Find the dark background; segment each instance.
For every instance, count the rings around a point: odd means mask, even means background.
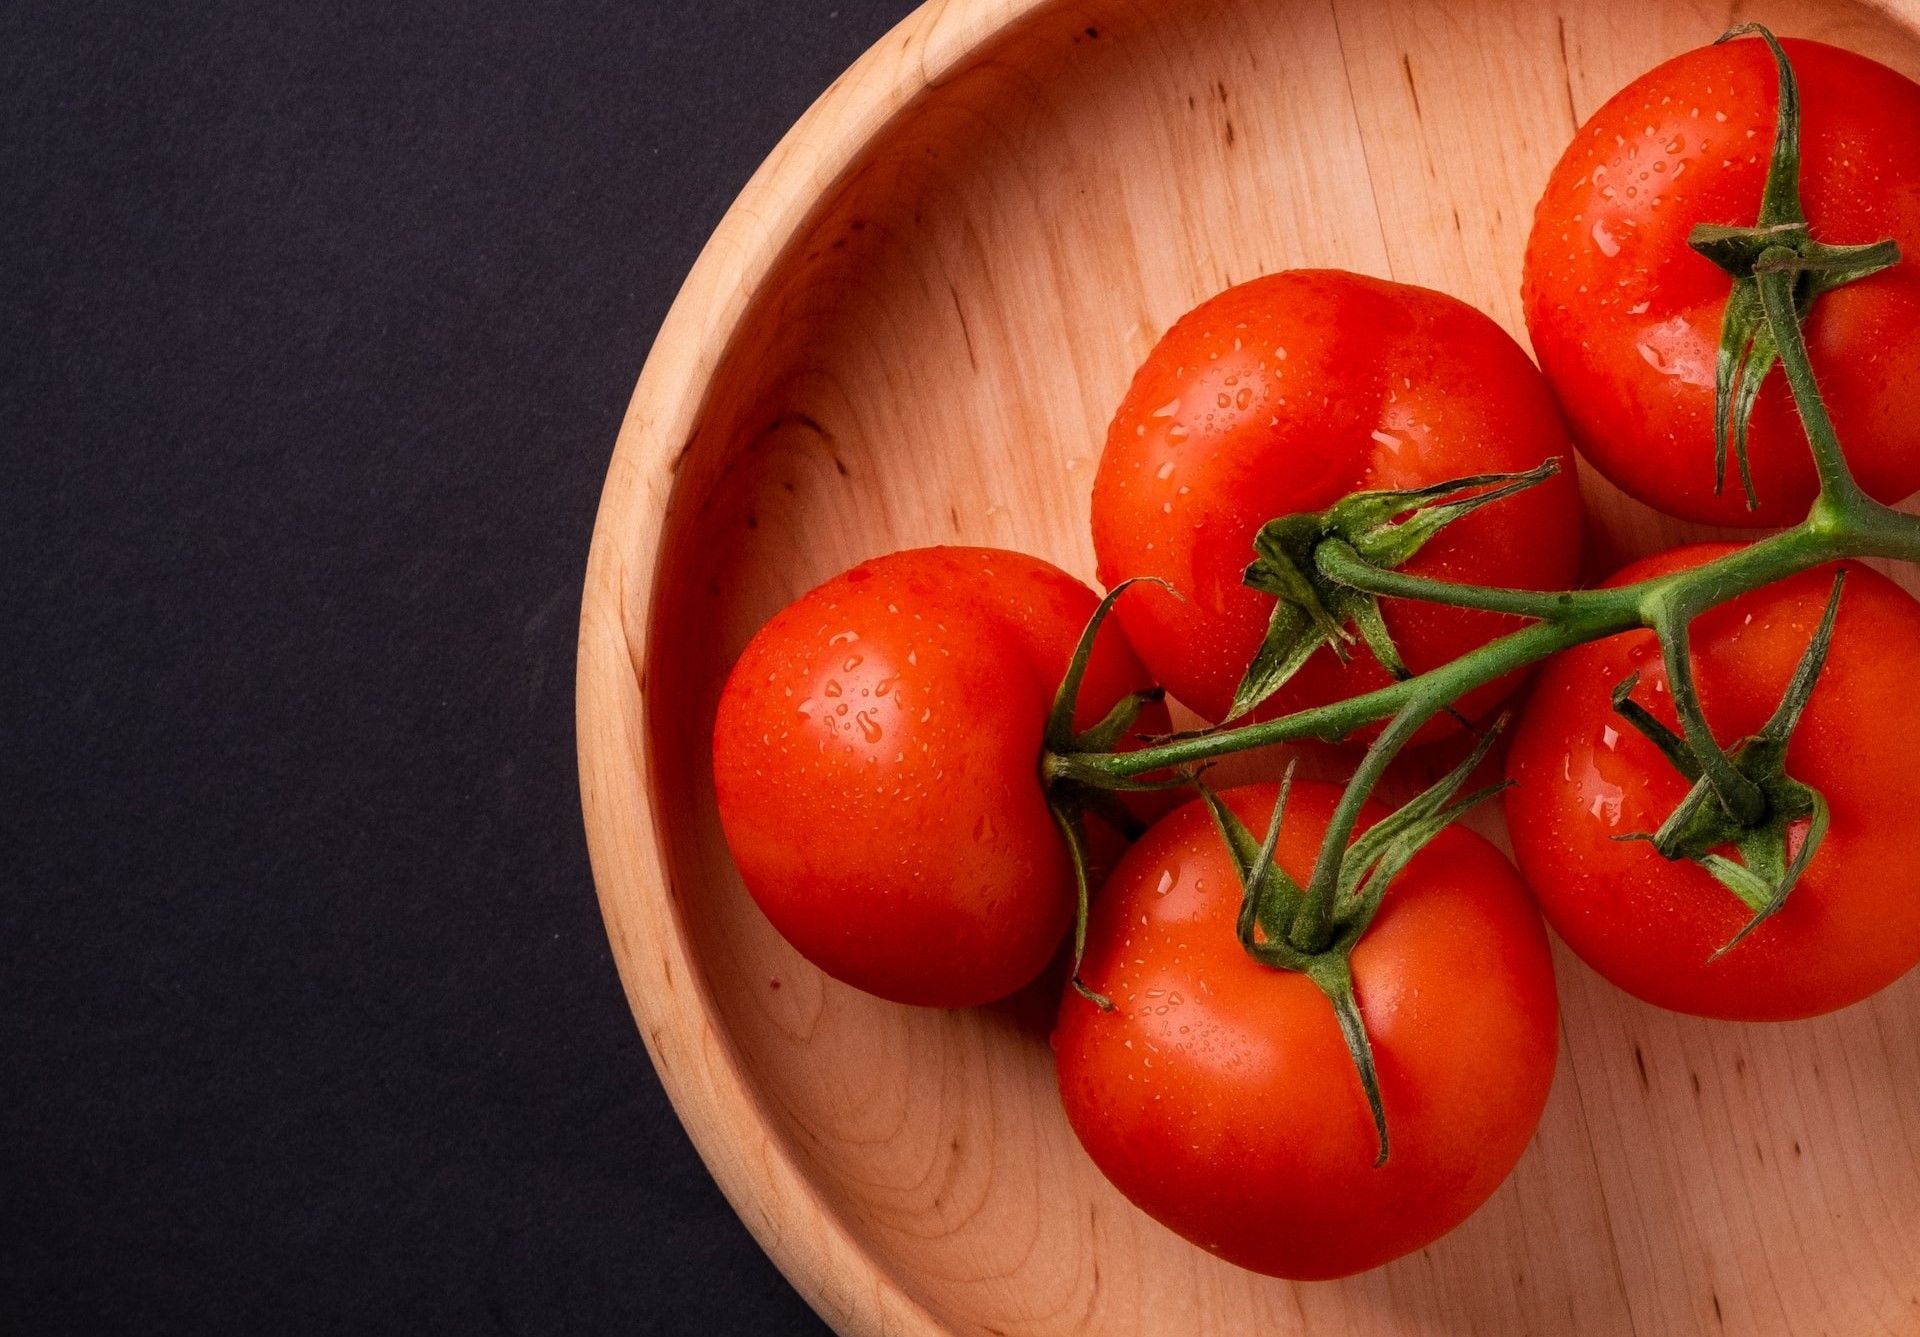
[[[572,723],[574,629],[591,520],[619,419],[651,339],[698,248],[751,170],[816,94],[909,8],[908,0],[185,5],[63,2],[0,7],[0,1332],[823,1332],[714,1189],[661,1094],[621,994],[592,892],[577,799]]]

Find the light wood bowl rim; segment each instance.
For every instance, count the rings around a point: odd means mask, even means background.
[[[872,46],[814,102],[751,177],[703,248],[660,328],[622,422],[595,522],[583,596],[576,665],[576,719],[583,812],[595,884],[622,982],[648,1051],[677,1114],[724,1194],[768,1255],[816,1312],[846,1334],[944,1335],[949,1329],[904,1290],[843,1225],[780,1137],[732,1046],[713,1023],[704,976],[689,952],[651,812],[639,668],[646,660],[648,626],[628,627],[628,609],[650,609],[676,465],[698,422],[717,366],[767,280],[831,188],[917,96],[964,66],[1009,25],[1050,6],[1053,0],[928,0]]]

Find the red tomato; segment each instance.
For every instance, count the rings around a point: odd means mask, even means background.
[[[864,563],[810,592],[778,614],[749,642],[724,687],[714,733],[714,783],[726,837],[750,893],[785,939],[830,975],[890,1000],[961,1007],[998,999],[1034,979],[1060,945],[1076,900],[1068,852],[1048,810],[1039,771],[1045,720],[1072,651],[1098,600],[1089,589],[1048,563],[1010,551],[951,547],[900,552]],[[1088,727],[1148,679],[1111,626],[1097,642],[1078,704],[1078,727]],[[1141,721],[1149,732],[1167,728],[1165,708],[1155,705]]]
[[[1377,1137],[1362,1088],[1327,999],[1306,976],[1263,967],[1245,954],[1234,933],[1242,887],[1206,808],[1193,802],[1159,822],[1125,855],[1096,901],[1082,977],[1115,1004],[1104,1013],[1069,989],[1053,1041],[1067,1116],[1092,1159],[1131,1201],[1184,1237],[1239,1266],[1294,1279],[1331,1278],[1380,1265],[1435,1240],[1470,1215],[1506,1177],[1538,1124],[1555,1066],[1558,1011],[1545,932],[1512,868],[1485,840],[1460,828],[1446,830],[1401,872],[1350,959],[1357,997],[1374,1050],[1390,1138],[1391,1156],[1376,1170]],[[1334,786],[1298,781],[1292,789],[1276,857],[1304,885],[1339,792]],[[1277,787],[1257,784],[1227,792],[1226,802],[1254,833],[1266,829]]]
[[[1784,525],[1804,515],[1817,489],[1809,452],[1781,372],[1770,373],[1751,420],[1750,460],[1760,509],[1751,512],[1730,454],[1724,491],[1714,495],[1714,365],[1731,277],[1686,244],[1695,224],[1754,225],[1775,135],[1777,67],[1762,40],[1738,40],[1685,53],[1642,76],[1613,97],[1581,129],[1547,182],[1526,252],[1523,297],[1532,344],[1590,462],[1618,486],[1664,512],[1698,521],[1735,525]],[[1812,235],[1830,244],[1898,239],[1908,260],[1819,298],[1806,328],[1813,366],[1856,475],[1868,492],[1891,503],[1920,487],[1920,220],[1920,86],[1870,59],[1815,42],[1786,40],[1802,103],[1802,197]]]
[[[1832,815],[1828,834],[1781,910],[1718,961],[1708,961],[1752,916],[1735,896],[1691,861],[1666,862],[1646,843],[1615,840],[1621,833],[1656,830],[1690,788],[1664,756],[1610,707],[1610,692],[1630,672],[1642,675],[1633,697],[1676,728],[1660,652],[1652,631],[1633,632],[1566,651],[1543,670],[1511,744],[1506,809],[1518,863],[1548,919],[1576,953],[1618,987],[1659,1006],[1699,1015],[1735,1019],[1786,1019],[1828,1012],[1873,994],[1920,961],[1920,728],[1920,699],[1911,682],[1920,657],[1920,605],[1891,581],[1851,562],[1828,659],[1788,750],[1787,773],[1824,794]],[[1827,604],[1833,568],[1798,575],[1709,611],[1692,624],[1692,662],[1706,718],[1724,746],[1756,732],[1772,713]],[[1683,547],[1630,565],[1610,583],[1622,584],[1690,567],[1731,550],[1732,544]]]
[[[1223,717],[1267,627],[1274,600],[1241,584],[1256,533],[1270,518],[1322,510],[1356,489],[1406,489],[1479,473],[1523,471],[1557,455],[1566,467],[1561,476],[1458,520],[1403,567],[1410,572],[1461,582],[1546,588],[1573,584],[1579,565],[1581,516],[1570,444],[1546,386],[1519,347],[1486,316],[1440,293],[1336,271],[1290,271],[1239,284],[1204,303],[1172,326],[1139,369],[1110,427],[1093,492],[1092,525],[1101,581],[1157,575],[1181,593],[1142,586],[1116,610],[1156,681],[1209,721]],[[1384,618],[1407,665],[1415,673],[1438,666],[1521,624],[1498,615],[1388,600]],[[1324,646],[1255,714],[1265,717],[1354,695],[1393,680],[1361,644],[1344,667]],[[1484,715],[1516,682],[1504,679],[1466,697],[1462,710]]]

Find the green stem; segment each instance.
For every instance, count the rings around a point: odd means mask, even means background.
[[[1373,743],[1350,780],[1329,820],[1307,888],[1305,901],[1289,935],[1290,944],[1302,952],[1316,953],[1325,949],[1332,935],[1336,895],[1340,873],[1355,824],[1366,802],[1392,759],[1429,719],[1445,706],[1450,698],[1429,693],[1411,697]]]
[[[1829,510],[1855,506],[1864,496],[1850,469],[1815,378],[1795,304],[1794,291],[1797,255],[1783,247],[1763,252],[1754,270],[1764,313],[1808,441],[1819,478],[1822,504]]]
[[[1635,626],[1638,620],[1629,609],[1591,629],[1554,622],[1540,623],[1512,633],[1442,667],[1353,698],[1251,724],[1185,738],[1124,753],[1056,754],[1047,761],[1047,773],[1056,778],[1110,787],[1117,781],[1154,771],[1184,767],[1275,744],[1313,738],[1335,741],[1367,724],[1394,714],[1413,698],[1427,692],[1456,697],[1504,673],[1580,643]]]
[[[1651,623],[1659,638],[1674,708],[1687,742],[1720,803],[1732,817],[1743,823],[1755,823],[1765,810],[1765,799],[1753,781],[1739,772],[1711,732],[1699,699],[1690,660],[1690,624],[1696,609],[1678,601],[1659,601]]]
[[[1576,605],[1596,602],[1604,592],[1588,590],[1562,591],[1537,591],[1464,585],[1382,568],[1365,561],[1346,541],[1334,539],[1321,543],[1315,551],[1315,563],[1326,576],[1342,585],[1376,595],[1545,620],[1560,616]]]
[[[1920,518],[1881,504],[1863,496],[1850,510],[1843,524],[1849,539],[1846,556],[1876,557],[1920,564]]]
[[[1693,568],[1628,586],[1577,592],[1578,597],[1558,603],[1547,618],[1495,640],[1443,666],[1359,696],[1251,724],[1182,738],[1128,752],[1057,752],[1045,759],[1050,778],[1109,789],[1151,772],[1184,768],[1238,753],[1307,738],[1337,740],[1366,725],[1397,714],[1413,702],[1454,701],[1475,688],[1573,646],[1637,628],[1654,626],[1674,608],[1704,609],[1837,558],[1866,554],[1920,559],[1920,519],[1865,501],[1824,515]]]

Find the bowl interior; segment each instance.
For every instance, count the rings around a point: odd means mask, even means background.
[[[1291,266],[1340,266],[1438,288],[1481,306],[1521,338],[1517,275],[1534,199],[1578,119],[1656,60],[1711,39],[1730,22],[1726,5],[1512,0],[1108,0],[1048,8],[1002,29],[965,69],[920,95],[876,135],[790,243],[717,365],[678,466],[662,548],[652,604],[622,610],[644,651],[653,820],[709,1022],[750,1079],[764,1136],[798,1159],[822,1202],[892,1281],[955,1333],[1696,1331],[1854,1332],[1920,1325],[1920,1123],[1902,1097],[1920,1089],[1920,984],[1913,979],[1836,1018],[1766,1029],[1695,1023],[1634,1004],[1560,952],[1565,1042],[1553,1096],[1534,1146],[1490,1204],[1461,1230],[1413,1258],[1350,1281],[1298,1287],[1236,1272],[1130,1209],[1081,1155],[1060,1113],[1045,1036],[1053,998],[1039,990],[995,1008],[951,1015],[892,1007],[826,980],[782,944],[733,874],[713,810],[706,746],[719,684],[747,637],[786,600],[858,559],[898,547],[953,541],[1024,548],[1089,577],[1088,491],[1105,424],[1135,364],[1179,313],[1231,282]],[[1920,43],[1888,15],[1851,5],[1786,3],[1740,13],[1920,72]],[[1702,533],[1640,510],[1590,477],[1601,564]],[[804,1244],[774,1247],[791,1268]]]

